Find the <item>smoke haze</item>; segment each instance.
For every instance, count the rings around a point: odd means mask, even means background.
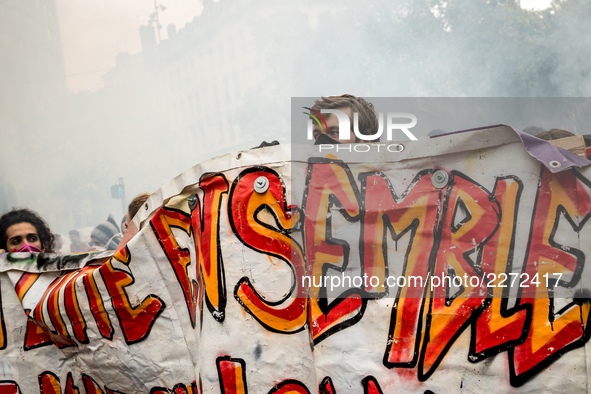
[[[121,6],[119,2],[100,3],[102,13],[83,1],[36,0],[34,7],[15,0],[5,0],[0,5],[2,62],[0,108],[3,152],[0,158],[0,212],[15,206],[36,209],[57,233],[67,234],[70,229],[94,226],[111,214],[119,221],[127,202],[140,191],[152,191],[194,164],[220,154],[258,146],[263,140],[290,143],[290,97],[312,97],[349,93],[365,97],[581,97],[591,95],[590,37],[587,33],[591,4],[581,0],[555,1],[550,8],[535,12],[522,9],[515,0],[384,1],[360,2],[356,0],[279,2],[270,0],[239,0],[167,2],[161,14],[161,40],[147,20],[152,2],[145,11]],[[111,187],[121,181],[125,184],[125,200],[111,197]],[[118,53],[115,59],[101,55],[108,51]],[[586,130],[571,130],[585,135]]]

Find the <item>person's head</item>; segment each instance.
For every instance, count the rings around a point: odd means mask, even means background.
[[[0,216],[0,249],[4,249],[8,252],[25,251],[43,252],[52,253],[54,250],[54,236],[45,221],[36,213],[28,209],[13,209]]]
[[[523,131],[531,135],[537,136],[539,134],[546,131],[545,129],[537,126],[532,125],[524,128]]]
[[[94,250],[115,250],[121,238],[121,234],[119,230],[118,226],[112,215],[109,215],[108,219],[105,222],[101,223],[94,228],[91,233],[91,238],[92,246]]]
[[[353,131],[353,114],[358,112],[358,124],[360,133],[366,135],[371,135],[375,134],[379,127],[378,119],[373,104],[360,97],[347,94],[339,96],[320,97],[322,99],[316,100],[312,108],[312,112],[324,109],[336,109],[346,113],[349,118],[351,127],[349,139],[345,140],[339,140],[339,125],[337,117],[333,114],[323,114],[327,127],[315,123],[313,127],[313,134],[315,141],[320,135],[324,134],[333,139],[343,143],[349,143],[362,142],[362,140],[356,137]],[[373,141],[378,143],[379,139]]]
[[[61,235],[62,234],[54,234],[54,248],[56,252],[59,252],[63,246],[63,241]]]
[[[130,203],[128,207],[128,211],[125,217],[124,221],[122,225],[122,230],[125,231],[128,227],[131,221],[145,202],[146,202],[150,195],[150,193],[146,192],[142,192],[135,197]]]
[[[70,239],[72,242],[76,242],[80,241],[80,235],[79,231],[74,229],[74,230],[69,231],[69,235]]]
[[[566,130],[558,129],[551,129],[547,131],[543,131],[535,135],[537,136],[535,137],[545,140],[554,140],[569,137],[575,136],[576,135],[571,132]]]

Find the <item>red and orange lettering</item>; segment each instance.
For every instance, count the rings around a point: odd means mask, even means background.
[[[328,160],[319,162],[310,162],[306,181],[307,191],[303,204],[305,213],[303,226],[306,257],[308,264],[308,278],[312,278],[309,293],[309,318],[313,341],[317,343],[330,335],[359,321],[365,308],[367,301],[362,297],[363,289],[357,289],[347,290],[331,303],[327,305],[326,288],[321,286],[325,267],[345,269],[348,263],[349,246],[344,241],[331,239],[331,216],[334,205],[347,220],[354,221],[359,220],[360,208],[358,199],[359,191],[349,168],[342,162]]]
[[[473,327],[470,355],[470,360],[480,360],[491,354],[507,349],[523,340],[528,331],[524,329],[529,314],[527,309],[523,307],[517,307],[508,312],[507,307],[508,287],[501,287],[501,273],[511,272],[513,248],[517,219],[517,210],[519,198],[523,186],[518,178],[511,177],[507,178],[498,178],[494,190],[495,200],[499,202],[501,209],[501,219],[498,231],[485,244],[482,253],[482,261],[481,266],[486,278],[494,279],[492,285],[492,297],[490,303],[478,318],[476,323]]]
[[[67,373],[66,386],[64,390],[64,394],[80,394],[80,390],[74,385],[73,378],[71,372]]]
[[[82,374],[82,380],[85,390],[86,394],[104,394],[104,393],[100,386],[89,376],[85,374]],[[107,388],[107,392],[108,394],[112,393],[116,393],[109,390]]]
[[[82,343],[88,343],[88,338],[86,334],[87,325],[81,313],[77,298],[75,282],[80,277],[86,276],[98,268],[89,266],[82,269],[71,274],[62,284],[64,296],[64,306],[73,328],[76,340]]]
[[[228,182],[224,174],[206,174],[200,178],[200,188],[204,191],[202,208],[198,202],[193,210],[191,223],[199,267],[198,272],[203,284],[206,304],[213,317],[222,322],[225,316],[225,308],[227,299],[220,240],[219,235],[220,213],[222,201],[222,195],[228,192]]]
[[[375,377],[371,376],[366,376],[362,381],[362,385],[364,390],[364,394],[383,394],[383,392],[378,382]]]
[[[542,167],[540,185],[533,214],[531,236],[526,259],[525,273],[532,277],[537,276],[540,284],[526,293],[519,303],[532,305],[532,319],[530,329],[524,343],[515,347],[510,354],[510,363],[512,382],[518,385],[523,382],[570,349],[583,346],[590,334],[589,318],[591,306],[587,303],[579,305],[574,302],[558,311],[553,308],[553,288],[566,284],[571,286],[579,282],[585,259],[583,252],[569,245],[560,245],[555,241],[554,236],[561,218],[566,219],[574,232],[578,233],[591,214],[591,183],[573,170],[554,175]],[[557,282],[558,275],[564,276],[561,282]]]
[[[440,195],[439,189],[433,188],[430,171],[418,174],[404,194],[399,197],[395,194],[389,181],[381,174],[361,174],[364,207],[363,230],[363,261],[365,272],[383,278],[388,275],[387,264],[387,234],[391,233],[392,238],[396,241],[406,233],[410,231],[410,239],[404,263],[404,270],[401,275],[426,278],[429,271],[429,259],[433,246]],[[399,291],[395,305],[392,311],[388,345],[384,361],[388,367],[397,366],[410,366],[416,363],[420,341],[421,312],[424,301],[425,286],[418,281],[411,282],[410,279]]]
[[[442,281],[441,286],[434,286],[421,356],[419,366],[419,379],[424,380],[433,373],[453,343],[480,310],[487,295],[486,283],[467,279],[482,277],[473,267],[480,265],[478,261],[471,261],[468,255],[474,252],[478,252],[498,228],[500,220],[500,207],[498,202],[493,200],[488,192],[472,181],[457,173],[452,173],[452,185],[447,190],[442,215],[441,239],[435,262],[434,275],[440,278],[458,277],[462,279],[460,294],[451,294],[451,280]]]
[[[19,385],[16,382],[12,381],[0,381],[0,394],[20,394],[21,392]]]
[[[335,391],[334,385],[330,376],[326,376],[322,381],[319,386],[319,394],[336,394],[336,389]]]
[[[248,247],[258,252],[278,258],[287,264],[293,275],[292,288],[281,301],[269,302],[260,296],[248,278],[241,278],[235,289],[235,297],[244,308],[258,321],[269,330],[281,333],[290,333],[302,330],[306,322],[306,297],[301,285],[301,279],[305,273],[303,256],[300,247],[288,234],[299,219],[299,215],[293,215],[285,200],[285,188],[279,176],[270,169],[255,168],[244,171],[235,179],[230,196],[229,216],[234,233]],[[268,183],[268,189],[261,193],[255,192],[253,186],[258,177],[264,177]],[[261,218],[263,211],[273,217],[278,228]]]
[[[24,344],[23,346],[24,350],[29,350],[40,347],[52,344],[51,337],[36,321],[31,318],[29,318],[30,310],[26,309],[25,313],[27,316],[27,323],[24,340]]]
[[[27,292],[33,285],[36,282],[40,275],[39,273],[24,273],[19,279],[15,286],[15,290],[18,297],[21,302]]]
[[[38,325],[46,331],[50,336],[53,343],[60,348],[74,345],[75,343],[71,338],[66,329],[65,324],[60,313],[59,304],[59,291],[65,280],[67,280],[67,275],[56,278],[45,291],[39,302],[33,311],[33,315]],[[47,317],[55,329],[55,331],[51,330],[47,325],[43,312],[44,305],[47,305],[48,317]]]
[[[95,271],[102,276],[114,310],[117,316],[125,339],[127,344],[131,344],[142,340],[148,335],[154,322],[166,306],[162,300],[153,294],[146,296],[138,305],[133,306],[125,290],[126,287],[133,283],[134,279],[129,273],[114,267],[113,260],[117,257],[122,257],[122,254],[117,254],[110,259]],[[126,260],[116,260],[122,263],[129,264],[129,255]]]
[[[223,394],[247,394],[247,387],[245,371],[246,366],[244,360],[240,359],[235,359],[228,356],[217,357],[216,363],[219,379],[220,389]]]
[[[192,326],[195,327],[196,321],[196,313],[198,293],[198,284],[195,279],[192,279],[189,274],[189,267],[191,263],[189,250],[179,246],[172,231],[172,227],[179,228],[189,235],[191,226],[191,217],[184,212],[166,207],[161,207],[154,215],[150,221],[153,230],[176,275],[178,281],[181,286],[189,314]]]
[[[198,394],[198,393],[195,381],[192,384],[188,386],[184,384],[180,383],[177,384],[171,389],[157,387],[150,390],[150,394]]]
[[[310,394],[310,392],[304,384],[298,381],[294,380],[285,380],[278,384],[269,391],[269,394]]]
[[[87,270],[83,278],[84,287],[89,301],[90,310],[96,322],[98,330],[102,337],[109,339],[113,339],[114,329],[105,308],[104,303],[97,286],[95,278],[93,274],[98,267],[85,267]],[[115,256],[119,256],[119,260],[123,260],[123,255],[118,251]],[[127,250],[127,248],[123,248],[120,250]]]
[[[39,376],[39,380],[40,390],[41,394],[61,394],[61,388],[59,379],[54,373],[50,372],[44,372]]]

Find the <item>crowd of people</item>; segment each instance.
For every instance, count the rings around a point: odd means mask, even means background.
[[[362,98],[347,94],[342,95],[323,97],[315,101],[313,106],[309,109],[311,118],[321,114],[322,109],[334,109],[345,113],[349,118],[349,124],[354,125],[354,118],[353,113],[357,115],[357,133],[355,133],[352,125],[348,138],[340,138],[339,119],[335,115],[328,113],[321,116],[322,122],[318,121],[313,125],[313,137],[316,144],[346,144],[370,142],[378,142],[380,138],[372,138],[379,127],[377,115],[373,104]],[[13,209],[0,216],[0,252],[27,252],[66,253],[61,235],[52,233],[46,222],[34,211],[24,208]],[[92,229],[89,242],[84,240],[79,230],[74,229],[69,232],[69,253],[76,253],[105,250],[116,250],[120,244],[124,244],[131,236],[125,234],[134,216],[149,197],[150,193],[140,193],[131,202],[128,207],[128,211],[119,224],[112,215]],[[555,140],[574,136],[574,134],[564,130],[553,129],[548,131],[536,127],[534,134],[543,140]],[[264,142],[258,148],[278,144],[275,140],[271,143]],[[367,135],[367,140],[360,138]],[[586,153],[591,156],[591,151]]]
[[[0,253],[24,252],[45,253],[81,253],[105,250],[116,250],[120,244],[124,234],[134,216],[149,197],[150,193],[141,193],[129,203],[127,212],[119,225],[111,214],[105,221],[95,226],[90,233],[90,240],[84,240],[80,232],[76,229],[71,230],[68,235],[70,240],[69,251],[64,250],[64,241],[61,235],[52,232],[46,221],[35,211],[25,208],[13,208],[0,216]]]

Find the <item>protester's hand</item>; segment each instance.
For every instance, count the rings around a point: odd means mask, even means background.
[[[276,140],[272,140],[274,141],[268,142],[264,141],[259,145],[255,147],[251,148],[252,149],[264,148],[265,147],[279,145],[280,143]]]

